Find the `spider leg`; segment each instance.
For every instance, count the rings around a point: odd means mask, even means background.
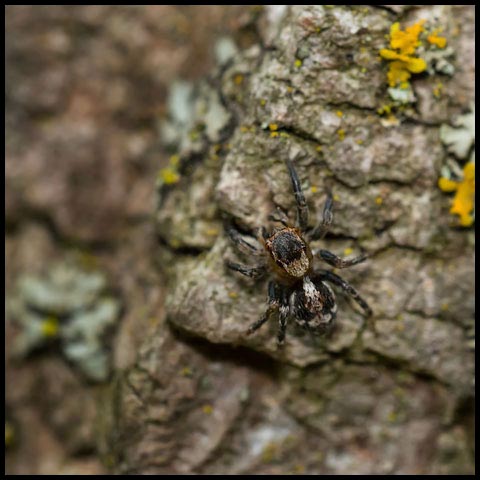
[[[323,239],[333,221],[333,200],[331,192],[327,192],[327,197],[324,208],[322,221],[316,226],[309,236],[310,240],[314,240]]]
[[[347,268],[360,263],[367,259],[367,255],[361,255],[357,257],[350,259],[343,259],[340,257],[327,250],[320,249],[320,250],[313,252],[314,256],[319,255],[321,259],[322,259],[327,263],[332,266],[336,268]]]
[[[257,256],[261,256],[264,252],[253,245],[243,239],[239,231],[234,227],[232,223],[228,223],[225,228],[226,232],[231,240],[238,249],[242,252],[252,255]]]
[[[360,295],[355,288],[346,281],[339,276],[332,272],[324,270],[316,272],[318,280],[326,281],[338,286],[342,289],[357,302],[365,312],[369,318],[373,313],[370,307],[364,299]]]
[[[289,220],[287,214],[278,206],[277,205],[276,211],[268,216],[268,220],[278,222],[282,224],[287,227],[289,224]]]
[[[280,348],[284,343],[286,332],[287,324],[289,317],[295,312],[290,309],[288,290],[287,288],[282,288],[279,293],[279,327],[277,335],[277,344]]]
[[[279,303],[278,300],[274,282],[270,281],[268,285],[268,301],[269,305],[267,309],[259,319],[250,325],[246,333],[248,336],[260,328],[270,317],[274,312],[278,310]]]
[[[309,213],[304,194],[296,171],[291,161],[287,158],[286,162],[288,169],[294,193],[297,206],[297,222],[299,227],[302,231],[306,230],[308,223],[308,217]]]
[[[251,267],[243,265],[226,260],[225,263],[227,267],[244,275],[254,279],[261,278],[266,272],[266,266],[262,265]]]
[[[279,328],[277,338],[277,342],[278,346],[282,346],[284,343],[286,332],[288,316],[289,316],[289,309],[288,305],[281,305],[279,309],[280,310],[279,319]]]

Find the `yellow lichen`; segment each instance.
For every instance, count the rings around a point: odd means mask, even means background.
[[[270,133],[270,137],[274,138],[279,136],[279,132],[273,131]]]
[[[176,155],[172,155],[169,160],[169,164],[173,167],[177,167],[179,165],[180,159],[179,155],[175,154]]]
[[[397,22],[391,26],[390,35],[390,44],[392,48],[399,50],[403,54],[410,55],[414,53],[416,48],[420,45],[418,38],[423,29],[424,20],[421,20],[413,25],[406,27],[403,32],[400,28],[400,24]]]
[[[353,249],[349,247],[348,247],[346,248],[345,248],[343,253],[344,253],[345,256],[351,255],[353,253]]]
[[[382,205],[383,201],[383,198],[380,196],[379,196],[375,198],[375,203],[378,205]]]
[[[260,104],[261,106],[265,106],[267,102],[265,99],[261,99],[260,102]]]
[[[194,130],[189,133],[189,135],[191,140],[194,141],[198,140],[200,137],[200,133],[197,131]]]
[[[270,126],[269,127],[270,131],[274,131],[278,130],[278,124],[272,123],[268,125]]]
[[[339,110],[337,110],[336,113],[337,116],[341,118],[342,116],[343,118],[343,112]]]
[[[431,34],[427,36],[427,41],[431,44],[435,45],[439,48],[443,49],[446,45],[448,40],[444,37],[439,37],[438,34],[440,31],[440,29],[435,29]]]
[[[238,298],[238,294],[235,292],[232,291],[228,293],[228,296],[233,299],[234,299]]]
[[[55,337],[58,333],[59,327],[59,323],[57,318],[52,316],[48,317],[42,322],[41,327],[42,334],[46,337]]]
[[[472,225],[474,220],[472,214],[474,207],[475,185],[475,164],[470,162],[465,165],[463,172],[463,179],[459,182],[443,177],[439,178],[438,185],[443,192],[456,192],[449,213],[459,215],[459,222],[461,226],[468,227]]]
[[[234,82],[236,85],[240,85],[242,84],[244,79],[243,75],[239,74],[238,74],[234,76]]]
[[[270,463],[278,455],[279,447],[275,442],[268,442],[263,449],[261,456],[264,463]]]
[[[306,469],[304,465],[300,464],[295,464],[293,468],[293,473],[296,474],[301,474],[305,473]]]
[[[190,367],[187,366],[187,367],[182,368],[180,371],[180,375],[187,377],[188,377],[192,376],[192,372],[193,373]]]
[[[204,414],[211,415],[213,412],[213,406],[209,404],[206,404],[202,406],[202,410]]]
[[[337,133],[339,140],[343,141],[345,137],[345,130],[343,129],[339,129],[337,132]]]
[[[214,237],[218,236],[220,232],[219,231],[217,228],[213,227],[209,228],[208,227],[205,231],[205,234],[208,236]]]
[[[180,175],[178,173],[174,168],[170,167],[167,167],[160,170],[158,176],[162,183],[166,184],[168,185],[177,183],[180,179]]]
[[[433,94],[436,98],[440,98],[440,97],[442,93],[443,88],[443,84],[441,82],[437,82],[436,86],[433,89]]]
[[[296,68],[300,68],[302,65],[302,60],[298,59],[296,59],[294,63],[294,65]]]
[[[318,187],[314,186],[311,186],[311,189],[310,189],[312,193],[317,193],[318,191]]]
[[[423,29],[424,19],[415,24],[407,27],[402,31],[398,22],[394,23],[391,27],[390,34],[390,49],[381,49],[379,53],[382,58],[391,61],[387,76],[390,87],[395,87],[399,85],[402,88],[409,88],[408,82],[412,73],[422,73],[427,67],[425,60],[412,56],[415,52],[416,48],[420,45],[419,36]]]
[[[14,434],[14,430],[13,425],[9,422],[5,421],[5,445],[6,447],[10,447],[13,443],[15,435]]]

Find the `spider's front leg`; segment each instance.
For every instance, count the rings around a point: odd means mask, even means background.
[[[343,268],[347,268],[360,263],[366,260],[367,256],[363,254],[357,257],[350,259],[343,259],[340,257],[327,250],[320,249],[314,251],[313,254],[314,256],[318,256],[330,265],[336,268],[342,269]]]
[[[324,270],[316,272],[316,277],[322,281],[326,281],[338,286],[343,289],[346,293],[356,301],[364,311],[367,317],[371,317],[373,313],[372,310],[368,304],[360,295],[356,289],[346,281],[339,276],[332,272]]]
[[[330,227],[333,221],[333,200],[331,192],[327,192],[327,197],[324,208],[322,221],[309,233],[309,238],[311,241],[316,240],[323,239]]]
[[[290,177],[292,185],[297,206],[298,225],[301,230],[304,231],[306,230],[308,223],[308,217],[309,215],[308,208],[302,188],[296,171],[291,161],[287,158],[286,162]]]

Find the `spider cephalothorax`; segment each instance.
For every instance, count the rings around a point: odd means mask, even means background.
[[[261,318],[249,327],[247,334],[251,334],[263,325],[273,314],[277,314],[279,319],[278,344],[284,343],[287,322],[291,317],[299,325],[314,334],[322,334],[331,327],[337,311],[334,293],[329,283],[340,287],[360,305],[369,317],[372,313],[371,309],[351,285],[333,272],[326,270],[315,270],[313,261],[316,257],[337,268],[346,268],[357,264],[367,259],[365,255],[345,260],[326,250],[311,251],[308,242],[323,238],[333,220],[332,209],[332,196],[328,194],[323,213],[323,219],[315,229],[308,229],[308,210],[298,177],[291,161],[286,161],[297,205],[297,227],[290,226],[287,215],[280,208],[268,218],[284,225],[268,234],[264,228],[260,228],[260,242],[265,247],[261,250],[245,240],[231,223],[227,227],[227,233],[239,249],[261,259],[257,266],[249,267],[228,261],[226,263],[229,268],[252,278],[260,278],[269,272],[273,278],[268,283],[268,308]]]

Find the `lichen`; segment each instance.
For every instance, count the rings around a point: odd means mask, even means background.
[[[435,45],[439,48],[443,49],[445,48],[447,43],[447,39],[444,37],[437,36],[440,31],[440,29],[435,29],[431,34],[427,36],[427,41],[431,44]]]
[[[424,59],[412,56],[415,52],[416,48],[420,45],[419,36],[423,29],[424,20],[422,20],[402,31],[398,22],[394,23],[391,27],[390,34],[390,45],[391,49],[381,49],[379,53],[382,58],[391,61],[387,76],[390,87],[395,87],[400,86],[405,89],[409,88],[409,80],[412,73],[420,73],[424,71],[427,66]]]
[[[449,213],[459,216],[459,224],[464,227],[472,226],[474,219],[475,173],[474,151],[472,151],[475,140],[475,113],[473,104],[471,111],[456,118],[453,123],[453,126],[443,124],[440,129],[440,139],[450,153],[460,160],[466,159],[471,151],[470,159],[463,167],[463,172],[459,174],[460,169],[456,160],[451,159],[450,164],[443,167],[441,176],[438,182],[439,188],[445,192],[456,192]],[[458,176],[462,179],[457,180]]]
[[[425,72],[431,75],[438,73],[449,75],[454,74],[454,67],[449,61],[454,51],[450,48],[445,48],[447,44],[447,39],[438,35],[441,29],[437,28],[430,30],[425,20],[421,20],[402,31],[398,22],[391,26],[389,40],[390,38],[389,48],[384,48],[379,51],[380,57],[390,62],[387,74],[388,94],[393,102],[389,108],[402,107],[414,103],[416,99],[410,80],[412,75]],[[433,91],[435,98],[439,98],[441,93],[441,87],[437,86]],[[381,115],[391,113],[382,108],[377,112]]]
[[[8,310],[14,320],[20,327],[20,331],[14,341],[13,350],[17,357],[24,358],[31,353],[55,342],[59,343],[62,354],[75,365],[91,381],[103,381],[107,379],[110,369],[109,355],[105,337],[107,330],[117,322],[120,307],[117,300],[105,293],[106,285],[105,276],[97,270],[89,271],[81,269],[75,262],[66,262],[53,265],[46,275],[42,276],[25,275],[20,277],[16,292],[7,304]]]
[[[443,124],[440,129],[440,139],[446,146],[448,151],[460,159],[465,159],[474,143],[475,137],[475,109],[473,105],[471,110],[472,111],[460,116],[453,122],[453,126]]]
[[[474,220],[472,213],[474,209],[475,183],[475,163],[469,162],[464,166],[463,173],[463,178],[460,182],[443,177],[440,178],[438,184],[440,189],[445,192],[456,192],[455,196],[452,202],[450,213],[459,215],[459,224],[464,227],[468,227],[472,225]]]

